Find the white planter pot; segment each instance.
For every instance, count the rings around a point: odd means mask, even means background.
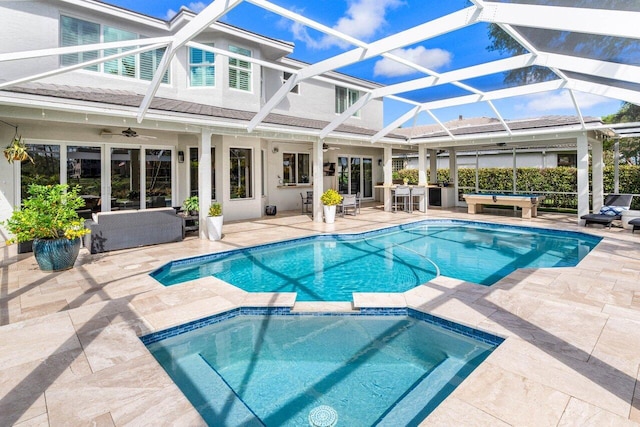
[[[219,216],[212,217],[210,216],[206,217],[207,231],[207,236],[209,240],[215,241],[220,240],[222,237],[223,215]]]
[[[323,205],[324,215],[324,219],[326,223],[334,223],[335,219],[336,209],[336,205],[330,206]]]

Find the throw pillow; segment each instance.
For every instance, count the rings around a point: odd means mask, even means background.
[[[600,214],[610,216],[616,216],[621,215],[621,213],[627,209],[626,207],[614,206],[608,206],[604,205],[600,210]]]

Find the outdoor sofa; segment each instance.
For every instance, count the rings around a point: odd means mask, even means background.
[[[181,241],[183,237],[183,218],[178,216],[174,207],[139,210],[125,210],[95,213],[91,220],[85,221],[85,226],[92,231],[84,237],[84,244],[92,254],[109,251],[136,247],[156,244]]]

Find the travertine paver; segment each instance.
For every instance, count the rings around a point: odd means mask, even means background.
[[[26,426],[86,425],[107,426],[138,425],[204,425],[203,420],[137,338],[141,335],[241,306],[293,306],[293,311],[354,311],[354,307],[409,306],[504,336],[507,340],[424,421],[421,425],[492,426],[510,425],[613,426],[635,425],[640,419],[640,389],[637,385],[640,355],[640,234],[621,229],[579,228],[573,216],[545,214],[531,220],[492,214],[469,216],[463,211],[430,209],[428,214],[383,213],[378,207],[364,206],[360,215],[339,219],[333,225],[312,222],[308,216],[290,212],[257,220],[224,224],[224,240],[212,242],[191,237],[181,242],[94,255],[82,250],[74,269],[56,274],[39,271],[31,254],[16,255],[14,247],[0,247],[5,255],[0,261],[0,424]],[[295,302],[294,294],[251,294],[210,277],[171,287],[163,287],[147,274],[170,260],[325,232],[357,232],[428,218],[455,218],[496,223],[579,230],[605,237],[603,242],[576,267],[518,270],[489,288],[442,276],[400,295],[357,293],[354,302]]]

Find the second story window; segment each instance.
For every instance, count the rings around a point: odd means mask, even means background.
[[[66,16],[60,16],[60,43],[61,47],[132,40],[136,40],[142,37],[135,33]],[[106,61],[102,63],[85,67],[86,70],[101,71],[108,74],[141,79],[151,81],[165,53],[166,47],[144,52],[139,54]],[[115,48],[77,53],[60,55],[60,66],[69,66],[103,57],[126,52],[136,47]],[[169,83],[169,72],[166,71],[162,79],[162,83]]]
[[[100,43],[100,25],[71,17],[61,16],[60,25],[60,46],[63,47]],[[61,55],[60,60],[61,66],[69,66],[84,62],[91,60],[97,59],[99,55],[99,51],[91,51]],[[93,71],[98,71],[98,65],[93,65],[86,68]]]
[[[136,56],[133,55],[112,60],[106,61],[103,64],[105,73],[135,78],[137,71]],[[138,38],[137,34],[122,30],[106,26],[103,26],[103,41],[104,43],[129,40],[133,40]],[[133,49],[132,47],[128,48],[104,49],[104,55],[108,56],[124,52]]]
[[[232,88],[251,92],[251,73],[252,67],[250,62],[241,60],[234,58],[229,58],[229,87]],[[229,45],[229,51],[231,52],[249,57],[251,57],[251,50],[240,48]]]
[[[189,48],[190,85],[193,87],[202,87],[204,86],[211,87],[215,86],[215,57],[214,53],[195,48]]]
[[[309,179],[310,173],[310,155],[306,153],[283,153],[283,173],[282,178],[284,184],[307,184],[311,181]]]
[[[360,95],[358,91],[352,89],[336,86],[335,89],[335,111],[337,114],[341,114],[358,101]],[[360,117],[360,111],[358,110],[353,116]]]
[[[287,81],[292,77],[292,73],[284,72],[283,73],[283,84]],[[290,91],[290,93],[300,94],[299,93],[299,85],[295,85]]]

